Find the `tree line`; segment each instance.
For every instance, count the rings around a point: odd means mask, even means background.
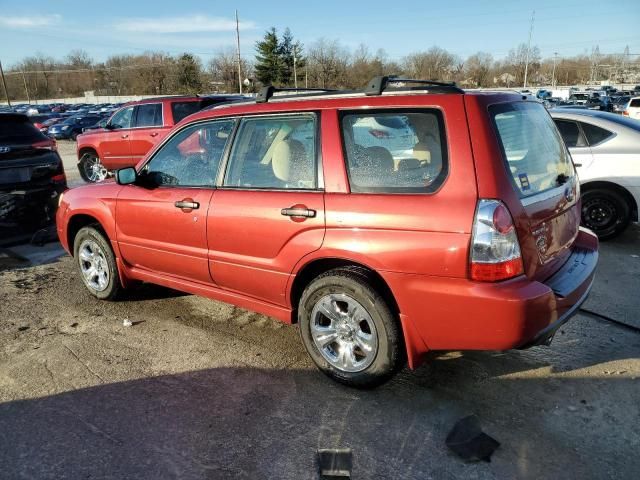
[[[372,53],[365,44],[351,50],[342,45],[339,40],[322,38],[307,46],[296,40],[288,27],[281,35],[272,27],[255,46],[255,56],[239,58],[244,91],[256,91],[261,85],[294,86],[313,88],[360,88],[374,76],[395,74],[408,77],[456,82],[463,87],[518,87],[523,85],[526,70],[528,86],[549,85],[554,77],[558,85],[586,84],[607,80],[618,82],[639,82],[640,60],[627,54],[601,55],[597,47],[589,54],[566,57],[542,58],[538,47],[529,48],[523,43],[512,49],[506,57],[497,59],[487,52],[480,51],[463,58],[437,46],[396,59],[390,59],[382,48]],[[103,62],[96,62],[83,50],[73,50],[64,59],[56,59],[40,53],[27,57],[6,69],[7,90],[11,99],[39,99],[81,96],[88,90],[98,95],[147,95],[239,92],[238,57],[235,49],[219,50],[206,64],[198,56],[188,52],[172,55],[157,50],[135,55],[126,54],[112,55]]]

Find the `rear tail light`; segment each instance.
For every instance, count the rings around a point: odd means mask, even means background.
[[[32,147],[36,149],[44,149],[53,151],[57,150],[57,145],[55,140],[51,139],[46,139],[48,140],[37,141],[39,142],[33,142]]]
[[[53,182],[58,183],[62,183],[66,182],[66,177],[65,173],[61,173],[56,175],[51,178]]]
[[[498,200],[489,200],[481,199],[479,201],[474,222],[470,259],[470,273],[473,280],[490,282],[503,280],[517,276],[523,273],[523,267],[520,248],[513,220],[506,206]]]

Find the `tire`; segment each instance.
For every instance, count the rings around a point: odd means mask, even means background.
[[[306,287],[299,302],[298,315],[301,339],[310,357],[321,371],[336,381],[356,388],[373,388],[389,380],[404,364],[404,350],[399,322],[380,293],[375,290],[366,271],[354,268],[339,268],[327,272],[319,276]]]
[[[619,235],[626,229],[630,222],[630,208],[624,197],[614,190],[603,188],[596,188],[588,190],[582,194],[582,202],[581,221],[582,225],[590,229],[597,235],[600,240],[606,240],[611,239]]]
[[[78,169],[81,176],[84,181],[90,183],[94,183],[102,181],[107,178],[108,173],[105,167],[101,164],[100,160],[96,154],[92,152],[86,152],[80,159],[78,163]]]
[[[113,300],[121,293],[122,287],[119,277],[114,253],[107,238],[97,229],[91,225],[80,229],[74,238],[74,258],[78,266],[80,276],[85,286],[93,296],[105,300]],[[92,273],[91,268],[95,269]]]

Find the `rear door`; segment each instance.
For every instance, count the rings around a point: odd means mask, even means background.
[[[572,120],[555,118],[554,121],[561,135],[566,146],[571,154],[575,166],[579,172],[582,167],[587,168],[593,160],[593,155],[591,149],[584,133],[579,123]]]
[[[285,291],[288,278],[296,263],[307,254],[321,247],[325,224],[324,195],[319,174],[318,129],[318,117],[314,112],[282,115],[247,117],[241,120],[229,157],[221,186],[214,193],[207,223],[207,228],[210,252],[210,270],[215,283],[226,289],[243,293],[275,304],[286,305]]]
[[[98,147],[99,152],[102,162],[109,170],[113,170],[133,165],[131,154],[129,138],[133,119],[134,106],[130,106],[117,111],[109,120],[106,131],[102,134]]]
[[[543,280],[555,272],[568,256],[579,229],[580,217],[578,179],[571,158],[553,121],[542,105],[534,102],[515,102],[492,105],[489,109],[501,148],[504,166],[516,197],[504,194],[515,221],[528,275]]]
[[[149,151],[165,137],[170,128],[164,128],[163,111],[163,103],[160,102],[156,103],[140,104],[135,108],[133,121],[129,136],[132,161],[136,163],[142,159]]]

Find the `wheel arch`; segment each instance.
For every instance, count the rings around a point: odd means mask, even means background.
[[[75,249],[74,241],[77,234],[81,229],[87,226],[93,226],[102,233],[109,242],[112,242],[105,228],[97,218],[91,215],[83,213],[77,213],[70,217],[67,226],[66,235],[70,253],[73,257]]]
[[[601,180],[594,180],[581,184],[581,192],[583,193],[597,188],[613,190],[622,196],[628,203],[630,207],[630,216],[632,221],[638,221],[639,217],[638,209],[638,205],[633,195],[623,186],[613,182]]]
[[[96,148],[90,145],[86,145],[79,148],[77,153],[78,161],[87,153],[91,153],[95,154],[99,159],[99,155]]]
[[[382,276],[373,268],[363,263],[350,259],[335,257],[324,257],[311,260],[300,268],[295,275],[288,296],[292,309],[292,323],[297,323],[297,306],[304,290],[314,278],[330,270],[338,268],[352,268],[363,272],[368,278],[372,285],[383,297],[395,315],[400,313],[399,307],[391,289]]]

